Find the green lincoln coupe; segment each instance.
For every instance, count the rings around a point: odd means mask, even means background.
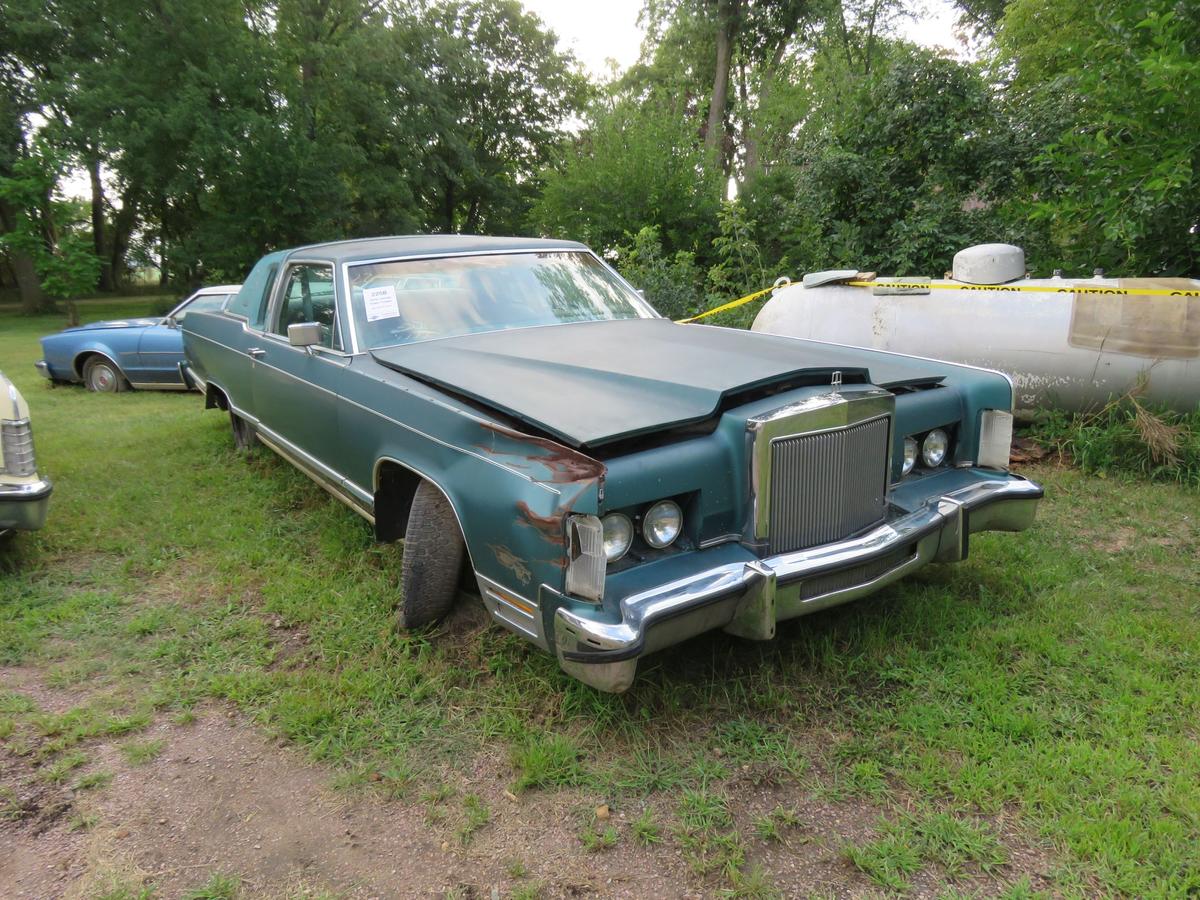
[[[594,253],[576,242],[464,236],[412,236],[337,242],[272,253],[261,260],[223,311],[193,313],[183,322],[186,381],[204,392],[206,407],[228,411],[237,446],[268,445],[369,521],[379,541],[405,540],[397,607],[401,627],[425,626],[447,614],[465,578],[497,621],[556,655],[564,671],[604,691],[627,690],[641,656],[714,628],[759,641],[774,637],[776,622],[864,596],[930,563],[963,560],[974,531],[1023,529],[1032,523],[1042,488],[1007,470],[1013,393],[1007,376],[975,368],[824,343],[666,320]]]

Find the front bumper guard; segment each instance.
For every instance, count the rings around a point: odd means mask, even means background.
[[[625,598],[621,604],[622,622],[606,624],[559,607],[554,616],[554,647],[563,670],[600,690],[620,692],[631,686],[639,657],[716,628],[750,639],[772,639],[778,621],[805,615],[870,594],[930,563],[957,561],[967,556],[969,534],[986,530],[1021,531],[1033,523],[1042,487],[1017,475],[1004,480],[979,482],[944,494],[857,537],[825,545],[750,561],[727,563]]]
[[[0,484],[0,534],[12,530],[37,530],[44,526],[47,514],[50,496],[53,490],[52,483],[47,479],[40,479],[32,482],[9,484]]]

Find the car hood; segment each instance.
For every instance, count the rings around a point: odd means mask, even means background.
[[[941,363],[752,332],[698,325],[678,325],[664,319],[635,319],[558,325],[459,336],[374,351],[372,355],[382,365],[482,403],[532,425],[573,447],[593,447],[641,434],[701,421],[716,415],[728,394],[809,376],[821,384],[837,369],[846,381],[865,380],[883,387],[941,382],[948,366]]]
[[[64,329],[62,333],[68,333],[85,331],[142,328],[161,324],[165,320],[161,318],[142,318],[114,320],[91,323]]]

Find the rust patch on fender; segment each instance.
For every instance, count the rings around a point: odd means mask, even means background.
[[[516,503],[520,516],[517,520],[518,524],[536,529],[543,539],[552,544],[561,546],[565,544],[565,536],[563,526],[563,508],[559,507],[554,514],[544,516],[534,512],[525,501],[521,500]]]
[[[535,479],[557,484],[591,480],[603,478],[606,473],[606,465],[580,452],[550,439],[532,436],[501,425],[490,423],[480,423],[483,428],[524,443],[531,444],[548,452],[541,454],[530,454],[525,457],[530,461],[542,464],[551,470],[552,476],[548,479]],[[495,453],[493,448],[478,445],[484,452]]]
[[[531,571],[527,565],[506,546],[490,544],[488,546],[495,556],[500,565],[509,571],[524,585],[528,584],[532,577]]]

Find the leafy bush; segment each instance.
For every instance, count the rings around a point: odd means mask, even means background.
[[[1177,482],[1200,487],[1200,410],[1186,414],[1146,408],[1134,395],[1127,395],[1110,403],[1097,413],[1072,415],[1058,411],[1045,411],[1032,432],[1036,439],[1073,458],[1084,471],[1102,474],[1125,473],[1156,480]]]
[[[657,226],[646,226],[639,230],[630,246],[623,246],[618,249],[617,267],[623,276],[642,292],[647,300],[663,315],[673,319],[679,319],[694,315],[704,307],[705,296],[701,288],[702,276],[691,251],[678,251],[671,257],[664,251]]]

